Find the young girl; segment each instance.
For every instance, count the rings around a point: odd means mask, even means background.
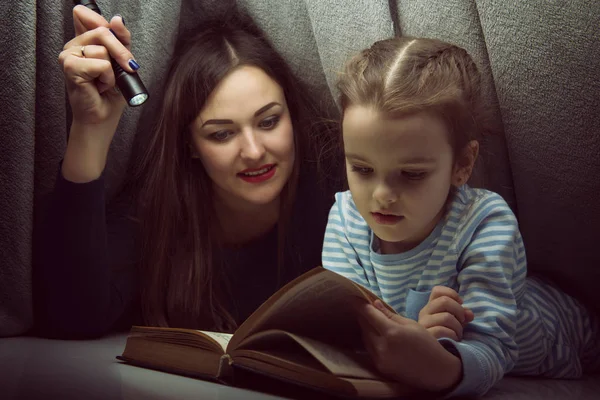
[[[478,155],[477,134],[483,130],[485,107],[480,98],[480,76],[475,64],[465,50],[435,39],[393,38],[376,43],[349,62],[339,82],[343,115],[343,138],[349,191],[336,194],[336,202],[330,212],[322,256],[323,266],[366,287],[392,306],[400,315],[391,314],[378,302],[360,309],[359,315],[366,347],[380,371],[391,378],[448,395],[482,395],[507,373],[563,378],[579,377],[586,368],[596,368],[600,357],[599,324],[584,306],[541,280],[526,277],[526,255],[516,219],[506,202],[497,194],[486,190],[470,188],[467,183]]]
[[[73,117],[68,143],[37,247],[38,261],[34,270],[37,324],[43,335],[64,338],[103,335],[122,320],[124,329],[133,323],[231,332],[283,284],[319,264],[327,213],[334,199],[324,189],[325,181],[316,166],[321,161],[326,133],[320,129],[317,102],[310,99],[304,86],[251,20],[235,10],[203,19],[199,26],[181,32],[175,43],[162,91],[154,90],[152,97],[157,103],[151,125],[137,136],[123,194],[108,209],[105,205],[104,172],[113,137],[126,105],[122,95],[113,89],[115,81],[108,54],[130,73],[138,67],[130,50],[131,35],[118,15],[110,21],[82,6],[76,6],[73,12],[77,36],[67,43],[59,58],[64,74]]]

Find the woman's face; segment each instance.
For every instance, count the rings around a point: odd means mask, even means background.
[[[261,69],[251,66],[242,66],[229,73],[216,87],[207,100],[206,104],[194,121],[191,128],[193,151],[200,159],[208,175],[212,181],[218,199],[234,209],[245,209],[269,204],[277,200],[293,169],[295,153],[292,123],[282,88]]]

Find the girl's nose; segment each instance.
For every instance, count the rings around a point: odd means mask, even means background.
[[[376,187],[373,193],[373,197],[378,203],[380,205],[385,207],[390,205],[397,201],[398,197],[396,193],[390,185],[384,182],[380,182]]]

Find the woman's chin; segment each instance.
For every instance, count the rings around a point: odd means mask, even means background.
[[[258,207],[263,206],[267,206],[277,202],[280,196],[281,192],[282,191],[278,191],[273,193],[258,194],[250,196],[246,196],[241,200],[249,206],[254,206]]]

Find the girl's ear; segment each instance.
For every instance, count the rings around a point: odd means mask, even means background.
[[[460,187],[468,181],[472,173],[479,151],[479,143],[477,140],[473,140],[468,143],[458,155],[454,165],[452,176],[452,185],[456,187]]]

